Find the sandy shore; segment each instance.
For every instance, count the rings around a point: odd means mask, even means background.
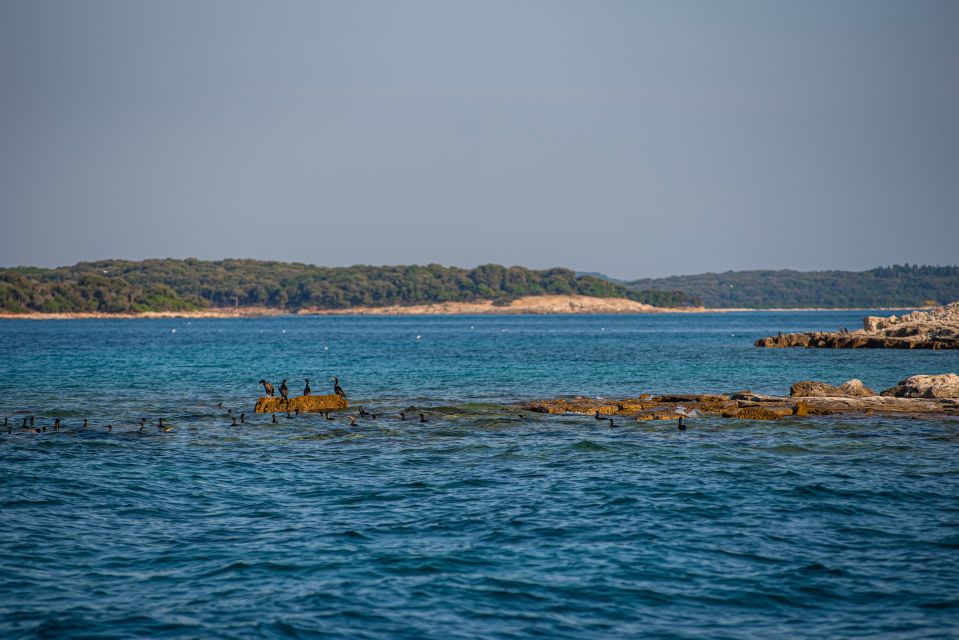
[[[194,311],[127,313],[84,312],[80,313],[0,313],[0,319],[60,320],[70,319],[165,318],[223,318],[270,317],[296,315],[366,315],[387,316],[410,315],[507,315],[530,314],[651,314],[674,313],[717,313],[771,311],[813,311],[862,310],[858,309],[767,309],[691,307],[673,308],[656,307],[626,299],[616,298],[600,298],[576,295],[544,295],[519,298],[508,305],[498,306],[491,301],[465,302],[449,302],[434,304],[407,306],[357,307],[346,309],[327,309],[309,308],[300,310],[294,314],[285,310],[265,307],[215,308]],[[903,310],[898,308],[883,308],[890,311]]]

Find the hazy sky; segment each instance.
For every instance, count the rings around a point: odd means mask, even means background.
[[[860,269],[887,263],[959,263],[959,1],[576,1],[399,2],[75,1],[2,0],[0,9],[0,264],[58,265],[110,257],[252,257],[329,265],[420,263],[472,266],[486,262],[595,270],[623,278],[753,268]]]

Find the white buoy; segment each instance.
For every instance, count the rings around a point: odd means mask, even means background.
[[[171,328],[171,333],[176,333],[176,329],[174,327],[172,330]]]
[[[421,336],[420,335],[416,335],[416,339],[418,342],[421,338]]]
[[[328,346],[324,346],[323,349],[324,351],[328,351]]]

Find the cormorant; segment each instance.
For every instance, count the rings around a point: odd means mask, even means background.
[[[329,412],[325,412],[325,418],[327,421],[331,421],[335,419],[331,417],[330,418]]]
[[[86,429],[88,426],[88,419],[84,418],[84,423],[83,421],[82,429]],[[141,419],[141,423],[142,425],[142,420],[144,419]]]
[[[292,416],[290,412],[288,411],[287,410],[286,418],[288,419],[292,419]]]
[[[372,420],[375,420],[377,417],[378,416],[374,413],[372,413],[370,417],[371,417]]]
[[[425,414],[421,413],[419,414],[420,418],[420,422],[422,423],[429,422],[429,421],[425,416]]]
[[[56,431],[59,431],[61,427],[61,419],[59,418],[55,418],[54,427]]]
[[[236,416],[232,417],[232,425],[230,426],[236,426],[238,425],[236,417],[234,417]]]
[[[245,423],[245,413],[241,413],[240,416],[240,424]]]
[[[31,415],[30,418],[30,425],[33,426],[35,425],[35,416]]]
[[[264,390],[267,396],[272,397],[274,396],[274,390],[272,384],[268,382],[264,379],[261,379],[258,384],[264,385]]]
[[[602,420],[604,419],[600,414],[599,410],[597,410],[596,409],[594,418],[597,420]]]
[[[160,429],[165,429],[165,425],[163,424],[164,420],[163,416],[158,419],[158,423],[157,427]]]
[[[405,412],[400,412],[400,417],[401,421],[406,421],[407,418],[406,417]]]
[[[279,388],[280,394],[283,399],[288,399],[288,388],[286,383],[286,379],[284,379],[281,384]]]
[[[112,425],[107,425],[107,428],[108,432],[112,432]]]
[[[142,432],[144,428],[145,424],[145,418],[141,418],[140,424],[138,430],[138,432]]]
[[[277,421],[275,413],[273,414],[272,415],[272,422],[273,424],[277,424]]]
[[[362,407],[364,406],[360,406],[360,410],[359,414],[361,417],[365,417],[371,415]]]
[[[22,428],[27,428],[28,417],[24,417],[23,419]]]
[[[611,418],[607,421],[609,421],[609,425],[610,427],[614,427],[616,426],[612,418]]]
[[[309,382],[309,379],[305,379],[305,383],[306,383],[303,391],[303,395],[306,396],[310,396],[311,394],[311,390]]]
[[[345,398],[347,397],[344,391],[340,385],[337,377],[331,378],[334,383],[334,387],[333,389],[335,394],[341,397]]]
[[[217,407],[221,409],[223,408],[223,405],[222,400],[220,403],[219,401]]]
[[[684,431],[687,429],[687,425],[683,423],[683,417],[684,416],[680,415],[677,427],[679,431]]]

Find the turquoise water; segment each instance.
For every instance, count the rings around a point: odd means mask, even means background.
[[[578,393],[597,396],[690,391],[788,392],[789,383],[810,378],[837,383],[856,376],[878,391],[911,374],[959,371],[959,352],[760,350],[751,341],[777,331],[855,328],[861,311],[647,316],[449,317],[0,322],[0,413],[18,425],[28,411],[44,426],[61,416],[64,431],[0,436],[0,637],[83,637],[582,638],[957,637],[959,630],[959,423],[953,419],[826,418],[763,424],[701,417],[683,434],[670,424],[642,423],[615,428],[583,417],[531,415],[501,406],[518,400]],[[295,392],[309,376],[315,393],[324,392],[336,374],[354,401],[381,415],[351,428],[344,417],[298,416],[275,425],[252,413],[259,378],[288,379]],[[396,411],[413,405],[427,412],[430,423],[399,422]],[[175,428],[169,433],[134,425],[163,415]],[[247,424],[233,428],[227,409],[247,413]]]

